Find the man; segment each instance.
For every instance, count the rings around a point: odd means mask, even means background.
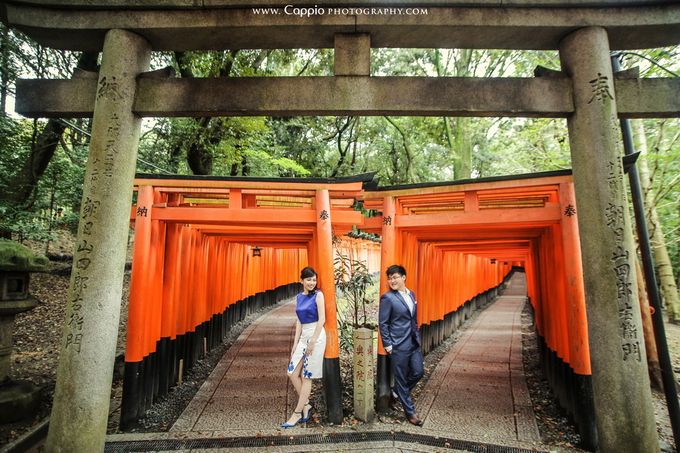
[[[397,396],[400,401],[409,422],[417,426],[422,426],[422,421],[416,416],[414,404],[411,397],[411,392],[423,375],[423,356],[420,348],[421,344],[420,334],[417,324],[417,304],[415,294],[405,286],[406,276],[406,269],[400,265],[390,265],[386,272],[391,290],[382,295],[380,299],[379,316],[379,327],[384,348],[391,358],[390,362],[395,384],[393,394]]]

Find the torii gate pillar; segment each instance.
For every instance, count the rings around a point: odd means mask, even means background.
[[[123,30],[113,29],[106,34],[96,96],[91,141],[85,176],[81,210],[62,339],[54,400],[46,446],[46,452],[102,452],[104,447],[119,320],[131,202],[141,121],[132,112],[138,74],[147,69],[150,57],[150,48],[147,42],[137,35]]]
[[[585,271],[584,279],[595,410],[600,452],[658,452],[659,448],[649,383],[633,262],[635,253],[624,183],[615,94],[607,33],[602,27],[587,27],[571,33],[560,43],[560,56],[563,69],[572,80],[574,97],[574,113],[568,119],[568,124],[582,257]]]
[[[386,271],[389,266],[396,264],[395,260],[396,252],[396,209],[395,198],[390,196],[386,196],[383,201],[382,219],[383,217],[381,251],[380,284],[380,295],[389,290],[389,284],[387,278]],[[392,378],[390,364],[390,358],[383,346],[379,331],[378,333],[377,380],[377,409],[382,412],[388,408],[391,394],[391,386]]]
[[[322,290],[325,298],[325,328],[327,340],[323,366],[323,380],[328,419],[333,423],[338,424],[342,423],[343,418],[342,403],[342,392],[339,357],[339,345],[337,325],[337,314],[333,265],[332,223],[330,198],[328,189],[318,189],[316,193],[317,228],[316,232],[317,242],[316,248],[318,265],[317,270]]]

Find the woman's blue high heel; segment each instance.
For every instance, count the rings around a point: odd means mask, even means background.
[[[307,416],[305,417],[303,416],[299,421],[299,423],[306,423],[310,421],[313,410],[314,409],[312,405],[308,403],[308,404],[305,405],[305,408],[309,407],[309,408],[307,412]],[[304,415],[304,407],[303,410],[302,414]]]
[[[298,419],[295,423],[291,424],[288,423],[288,421],[285,422],[280,426],[285,429],[291,428],[302,422],[303,422],[302,416],[302,412],[293,412],[293,414],[300,414],[300,419]]]

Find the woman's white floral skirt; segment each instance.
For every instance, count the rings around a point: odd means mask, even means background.
[[[306,354],[307,346],[309,341],[313,335],[316,328],[317,322],[312,323],[302,324],[302,329],[300,339],[295,350],[292,355],[292,359],[288,366],[287,374],[292,374],[301,359],[302,365],[301,376],[310,379],[318,379],[322,378],[323,372],[323,358],[325,350],[326,340],[325,330],[322,329],[317,340],[310,357]]]

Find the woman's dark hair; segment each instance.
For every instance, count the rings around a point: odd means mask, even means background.
[[[301,280],[312,277],[317,275],[316,271],[311,267],[306,267],[301,270],[300,278]]]
[[[313,277],[317,275],[316,271],[311,267],[310,268],[309,266],[302,269],[300,275],[300,279],[303,280],[307,278]],[[311,291],[317,291],[318,287],[319,286],[315,286],[315,288]]]
[[[390,276],[394,274],[398,274],[402,276],[406,276],[406,271],[404,267],[400,265],[392,265],[387,268],[386,273],[387,277],[389,278]]]

